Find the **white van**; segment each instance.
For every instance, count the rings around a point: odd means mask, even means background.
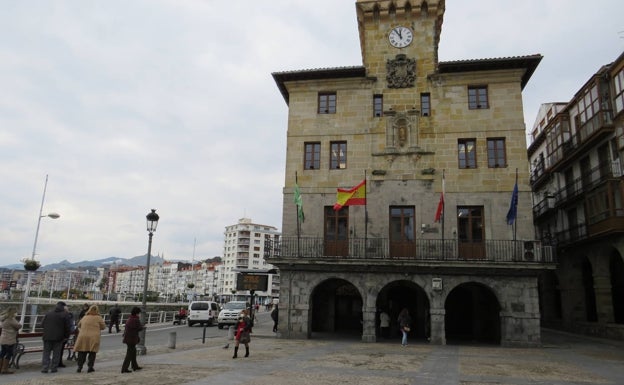
[[[247,308],[247,303],[244,301],[230,301],[224,305],[221,311],[218,316],[218,328],[221,329],[226,325],[236,325],[239,316],[242,311]]]
[[[219,306],[216,302],[208,301],[194,301],[189,304],[188,310],[187,323],[190,328],[197,323],[201,324],[205,324],[211,326],[216,322],[219,312]]]

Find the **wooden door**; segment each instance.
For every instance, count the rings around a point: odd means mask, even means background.
[[[325,256],[348,256],[349,252],[349,241],[348,237],[349,219],[349,215],[348,206],[335,211],[332,206],[325,206],[324,253]]]
[[[483,221],[483,206],[464,206],[457,209],[459,254],[460,258],[471,259],[480,259],[485,258],[484,228]]]

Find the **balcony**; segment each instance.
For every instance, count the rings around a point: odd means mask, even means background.
[[[579,156],[586,153],[587,149],[596,144],[606,136],[611,135],[614,131],[614,127],[611,110],[600,110],[588,120],[582,123],[578,122],[576,132],[563,142],[559,148],[554,149],[553,153],[548,155],[550,160],[551,169],[548,171],[559,171],[565,168]]]
[[[419,239],[409,242],[391,242],[386,238],[353,238],[339,243],[316,237],[282,237],[280,241],[273,244],[272,251],[269,259],[291,258],[314,260],[323,262],[357,260],[380,261],[419,261],[431,264],[453,262],[465,264],[477,263],[496,264],[522,263],[537,264],[552,264],[556,262],[556,257],[552,246],[543,246],[540,241],[486,240],[479,242],[461,242],[455,239]]]

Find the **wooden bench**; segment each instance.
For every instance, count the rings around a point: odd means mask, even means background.
[[[43,353],[43,346],[29,347],[28,348],[23,344],[19,342],[22,339],[26,339],[33,338],[42,337],[43,333],[41,332],[35,332],[33,333],[22,333],[18,334],[18,342],[15,347],[13,356],[10,363],[9,367],[19,369],[19,362],[21,358],[24,354],[31,353]],[[74,345],[76,334],[72,334],[69,339],[65,347],[68,353],[67,359],[70,359]],[[65,354],[62,351],[61,354]]]

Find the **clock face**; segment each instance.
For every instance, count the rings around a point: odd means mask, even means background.
[[[397,48],[403,48],[407,46],[412,42],[413,38],[413,33],[409,28],[401,26],[397,26],[391,30],[388,36],[391,45]]]

